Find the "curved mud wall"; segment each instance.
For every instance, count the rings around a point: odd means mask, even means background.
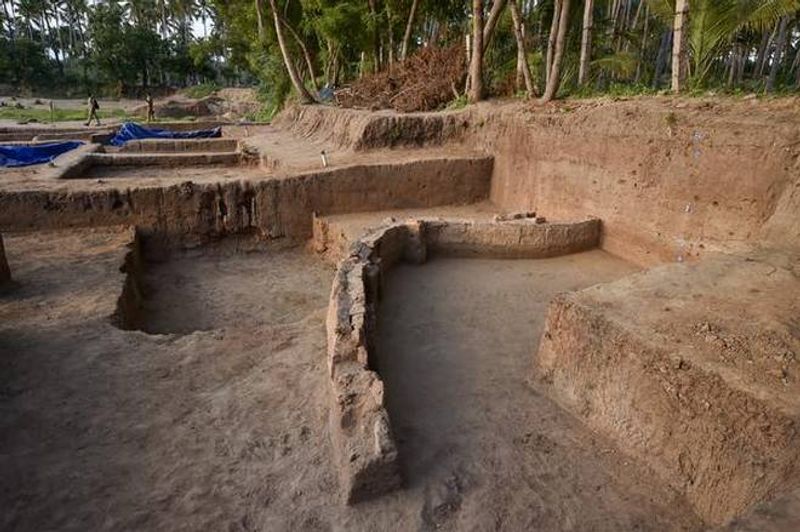
[[[500,222],[442,221],[424,221],[424,238],[429,253],[463,257],[506,258],[546,258],[584,251],[596,247],[599,241],[601,225],[599,219],[591,219],[581,222],[549,223],[537,223],[532,219],[527,220]]]
[[[594,248],[599,241],[600,223],[597,219],[573,224],[537,224],[534,220],[507,222],[482,222],[478,223],[415,220],[383,226],[353,244],[348,255],[340,262],[331,291],[327,319],[328,368],[331,379],[331,432],[344,500],[350,504],[386,493],[401,486],[399,459],[384,401],[384,389],[373,354],[378,305],[383,275],[399,260],[422,264],[426,259],[429,248],[439,253],[488,257],[544,257]]]

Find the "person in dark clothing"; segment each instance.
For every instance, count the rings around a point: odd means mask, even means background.
[[[87,102],[88,114],[87,122],[84,124],[88,127],[94,118],[97,126],[101,125],[97,112],[99,109],[99,104],[93,94],[90,94]]]
[[[150,92],[147,92],[146,95],[145,100],[147,104],[147,122],[149,123],[155,120],[154,103],[153,98]]]

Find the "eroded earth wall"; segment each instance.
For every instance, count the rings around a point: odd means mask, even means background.
[[[796,246],[800,232],[797,209],[800,199],[797,111],[770,113],[769,108],[758,108],[758,102],[740,102],[719,108],[710,103],[657,100],[612,102],[543,108],[529,107],[478,108],[471,117],[471,141],[495,156],[491,200],[509,209],[531,209],[553,218],[600,217],[604,226],[603,248],[641,264],[692,259],[710,250],[738,251],[744,243],[758,242],[781,247],[793,241]]]
[[[4,245],[3,243],[2,234],[0,234],[0,285],[4,284],[11,280],[11,275],[9,266],[6,258]]]
[[[500,207],[511,210],[533,210],[552,219],[574,220],[589,216],[600,218],[604,225],[603,248],[645,266],[663,261],[692,260],[709,251],[737,252],[755,243],[776,247],[800,246],[800,222],[796,213],[800,204],[800,127],[800,110],[792,100],[775,101],[650,98],[642,99],[562,102],[544,107],[533,102],[505,103],[488,102],[456,112],[401,114],[309,106],[288,110],[278,121],[303,136],[337,141],[340,146],[356,150],[393,147],[429,147],[465,144],[495,158],[490,199]]]
[[[354,166],[285,178],[203,184],[188,182],[157,188],[118,189],[108,185],[100,190],[62,191],[33,190],[20,192],[0,192],[0,227],[4,230],[128,224],[139,227],[145,236],[154,233],[167,238],[192,241],[233,233],[256,232],[269,238],[307,239],[312,236],[312,213],[331,214],[398,208],[414,208],[450,204],[465,204],[483,200],[488,196],[492,162],[491,157],[472,157],[419,160],[407,163]]]

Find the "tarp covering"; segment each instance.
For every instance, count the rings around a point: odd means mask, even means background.
[[[39,144],[23,145],[0,145],[0,167],[19,167],[45,163],[64,153],[72,150],[84,144],[83,142],[77,141],[67,141],[65,142],[56,142]]]
[[[127,122],[122,124],[117,133],[111,140],[110,145],[119,146],[130,140],[143,139],[184,139],[215,138],[221,136],[221,128],[217,127],[212,129],[189,131],[175,131],[153,128],[147,128],[132,122]]]

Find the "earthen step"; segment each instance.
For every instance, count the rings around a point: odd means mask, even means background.
[[[800,302],[791,296],[800,292],[800,280],[789,271],[769,263],[739,257],[721,256],[700,263],[667,265],[611,283],[560,296],[551,304],[546,328],[534,364],[534,377],[547,385],[552,397],[595,429],[611,437],[623,451],[643,461],[672,486],[684,493],[699,515],[711,524],[720,524],[744,513],[754,505],[788,489],[800,471],[800,331],[795,320],[800,313]]]

